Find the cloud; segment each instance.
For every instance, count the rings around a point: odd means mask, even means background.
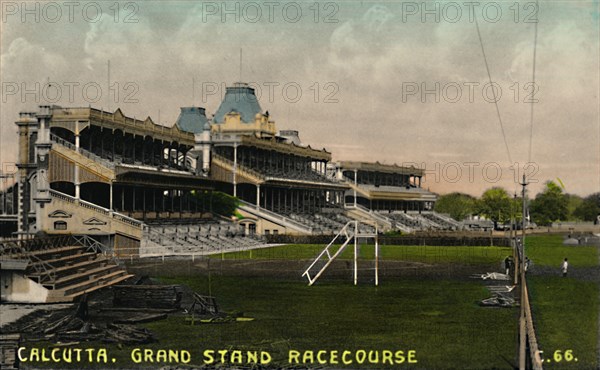
[[[313,21],[311,10],[303,3],[304,19],[296,23],[282,21],[280,9],[272,23],[264,16],[255,24],[242,18],[238,24],[230,17],[224,23],[220,14],[208,16],[206,4],[186,2],[141,2],[136,23],[115,22],[107,11],[98,23],[48,24],[30,25],[13,22],[9,30],[2,29],[2,79],[20,81],[70,81],[107,83],[107,61],[111,60],[111,81],[120,83],[121,91],[119,102],[103,99],[92,106],[113,110],[120,106],[127,115],[157,119],[166,124],[173,124],[181,106],[204,105],[209,115],[217,109],[222,91],[202,101],[202,82],[229,84],[239,79],[239,50],[243,49],[242,80],[259,83],[278,82],[272,101],[264,88],[260,103],[281,128],[298,129],[304,143],[333,150],[334,158],[394,162],[412,161],[429,163],[459,161],[497,162],[509,166],[494,104],[484,100],[482,88],[488,78],[475,25],[464,17],[459,23],[422,21],[418,15],[405,21],[401,3],[341,3],[333,16],[338,23],[323,22],[324,8],[319,22]],[[583,3],[572,6],[554,2],[543,3],[539,18],[536,78],[539,88],[534,113],[533,160],[539,161],[541,176],[588,179],[572,185],[571,191],[586,194],[600,185],[589,169],[598,162],[598,61],[597,22],[591,5]],[[513,160],[522,162],[528,158],[530,104],[523,102],[529,92],[524,85],[532,79],[533,23],[514,22],[507,3],[502,21],[494,23],[478,19],[492,79],[500,85],[503,93],[499,106]],[[13,155],[14,122],[20,110],[32,108],[15,100],[2,107],[2,158]],[[474,183],[445,183],[444,189],[480,194],[489,184],[482,181]],[[291,81],[302,86],[302,100],[293,104],[282,95],[282,85]],[[439,83],[440,93],[402,96],[407,83],[431,89]],[[129,81],[138,84],[137,103],[123,103],[123,84]],[[453,103],[443,87],[454,83],[462,87],[462,98]],[[467,83],[476,83],[474,101],[469,101]],[[79,96],[72,106],[90,104]],[[499,185],[514,186],[509,179]],[[338,102],[323,102],[329,96]]]

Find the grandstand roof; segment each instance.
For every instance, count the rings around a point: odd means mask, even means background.
[[[69,130],[74,133],[79,132],[92,124],[103,127],[118,129],[124,132],[142,136],[150,136],[156,139],[175,142],[182,144],[194,146],[194,135],[181,129],[176,125],[169,127],[154,123],[152,119],[148,117],[144,120],[140,120],[125,116],[119,108],[113,113],[89,107],[72,108],[52,107],[52,117],[50,123],[50,128],[59,127]]]
[[[412,187],[408,188],[403,187],[383,186],[379,186],[363,184],[359,184],[356,188],[357,192],[369,199],[388,200],[398,200],[435,201],[437,198],[436,194],[430,192],[421,188],[416,188]]]
[[[242,122],[249,123],[254,123],[256,114],[262,113],[262,110],[259,104],[253,88],[249,87],[246,83],[237,82],[231,87],[227,87],[225,96],[214,116],[213,121],[215,123],[223,123],[225,115],[231,112],[236,112],[240,113]]]
[[[372,172],[379,172],[399,174],[409,175],[416,176],[423,176],[425,172],[421,169],[413,166],[408,167],[404,166],[399,166],[396,164],[391,165],[383,164],[376,162],[375,163],[369,162],[339,161],[339,167],[345,170],[354,170]]]
[[[201,133],[205,127],[209,123],[205,113],[205,109],[200,107],[180,107],[181,111],[179,116],[175,124],[183,131],[194,133]]]
[[[248,135],[245,135],[240,138],[240,144],[242,145],[251,146],[264,149],[277,151],[300,156],[314,158],[320,160],[324,160],[328,161],[331,160],[331,153],[324,148],[320,150],[312,148],[310,145],[306,146],[300,146],[293,143],[279,142],[274,138],[270,139],[263,139]]]

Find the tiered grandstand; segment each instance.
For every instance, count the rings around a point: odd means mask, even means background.
[[[62,237],[7,241],[0,242],[2,272],[2,301],[28,302],[32,303],[68,302],[81,295],[122,281],[132,276],[127,274],[97,241],[87,236],[66,236]]]
[[[436,196],[421,187],[422,170],[414,167],[361,162],[332,162],[332,154],[324,149],[316,149],[301,142],[297,131],[287,130],[278,132],[268,112],[263,111],[252,88],[242,82],[229,87],[212,119],[207,118],[204,108],[184,106],[175,124],[169,127],[154,123],[150,117],[140,120],[126,116],[119,110],[108,112],[92,108],[67,108],[55,106],[41,106],[38,112],[22,112],[16,123],[19,134],[19,152],[15,182],[0,194],[0,221],[12,238],[29,239],[40,233],[51,235],[90,235],[114,256],[131,258],[160,255],[197,255],[260,247],[265,235],[286,234],[335,234],[350,220],[361,220],[362,233],[395,230],[410,232],[426,229],[447,230],[460,228],[459,224],[431,211]],[[213,208],[213,195],[216,191],[236,198],[240,202],[235,214],[218,215]],[[15,224],[12,229],[5,227],[10,221]]]
[[[245,236],[243,228],[230,222],[218,221],[209,222],[189,220],[185,223],[178,223],[172,224],[155,221],[149,225],[145,234],[146,243],[143,244],[139,254],[143,256],[186,255],[207,255],[216,253],[252,249],[264,244],[263,240],[258,236]]]

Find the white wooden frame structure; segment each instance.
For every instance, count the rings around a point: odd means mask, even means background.
[[[375,286],[378,286],[379,281],[378,276],[378,272],[379,266],[378,261],[379,257],[378,228],[375,222],[375,233],[359,233],[359,221],[349,221],[336,235],[333,239],[315,259],[304,272],[302,276],[306,276],[308,280],[308,285],[312,286],[332,262],[335,258],[339,256],[351,241],[354,241],[354,257],[353,261],[354,277],[354,285],[358,284],[358,238],[374,238],[375,242]],[[342,235],[346,238],[342,245],[332,254],[331,248],[335,241]],[[321,268],[316,264],[324,259],[325,263]]]

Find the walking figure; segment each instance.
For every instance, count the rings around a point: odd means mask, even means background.
[[[526,257],[524,265],[524,272],[527,272],[530,264],[530,259],[527,257]]]
[[[510,271],[511,263],[510,257],[508,256],[507,256],[504,261],[504,265],[506,273],[506,275],[509,275]]]
[[[568,260],[569,259],[565,258],[561,266],[562,273],[563,277],[565,277],[567,276],[568,264]]]

